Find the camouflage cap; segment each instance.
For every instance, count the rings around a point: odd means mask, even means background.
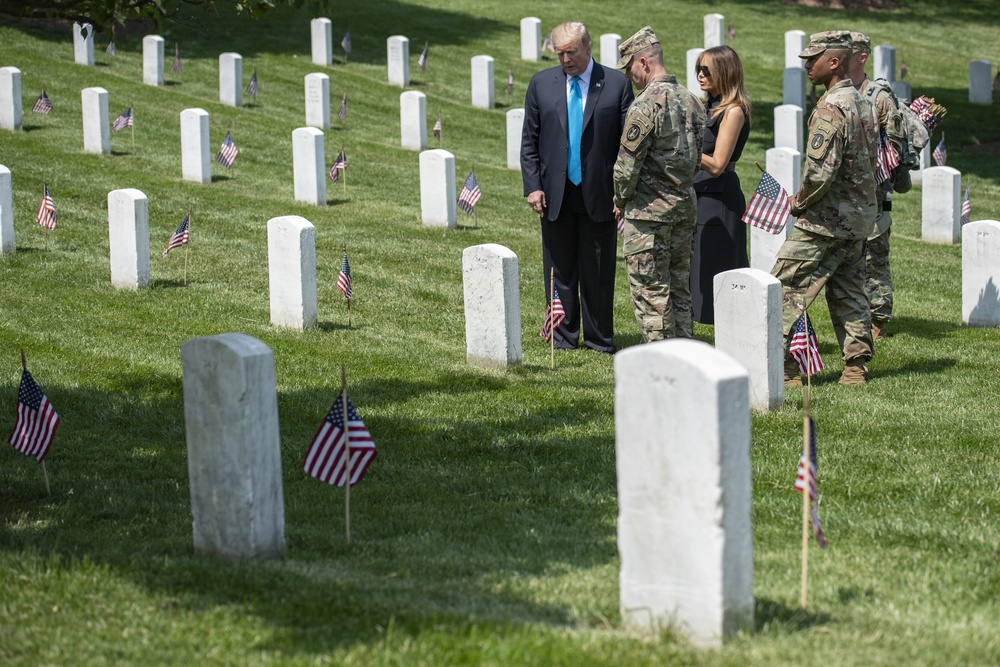
[[[619,47],[620,58],[616,66],[617,69],[623,69],[628,66],[634,55],[655,44],[660,43],[651,27],[647,25],[623,42]]]
[[[853,52],[858,53],[871,54],[871,41],[869,37],[859,32],[851,32],[852,45]]]
[[[810,35],[810,41],[806,48],[798,56],[804,59],[810,58],[823,52],[828,49],[845,49],[850,50],[852,46],[851,32],[844,30],[834,30]]]

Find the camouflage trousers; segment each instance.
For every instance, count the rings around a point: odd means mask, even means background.
[[[867,276],[865,287],[870,307],[871,321],[877,321],[887,322],[892,318],[893,298],[893,286],[889,258],[890,247],[889,242],[891,227],[867,242],[866,261]]]
[[[696,212],[694,199],[680,203],[672,212],[672,219],[664,221],[626,219],[624,238],[624,256],[635,317],[646,342],[675,338],[693,338],[693,332],[690,284],[690,266],[693,250]]]
[[[839,239],[812,233],[795,227],[778,252],[777,259],[771,273],[781,281],[783,298],[783,332],[785,349],[787,353],[791,332],[800,316],[813,302],[824,287],[832,323],[845,361],[872,359],[873,351],[869,306],[865,291],[865,241]]]

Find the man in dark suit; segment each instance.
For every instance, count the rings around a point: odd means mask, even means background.
[[[612,355],[615,351],[613,341],[613,306],[617,243],[617,230],[613,206],[613,169],[620,143],[625,115],[633,99],[632,87],[622,73],[596,64],[591,57],[592,40],[583,23],[563,23],[552,30],[552,40],[561,66],[540,71],[531,78],[525,97],[521,160],[524,194],[533,210],[540,215],[546,295],[550,294],[550,267],[554,267],[555,283],[567,317],[554,332],[556,348],[577,348],[582,314],[584,345]]]

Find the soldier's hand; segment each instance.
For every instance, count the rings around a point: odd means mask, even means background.
[[[544,192],[541,190],[537,190],[528,194],[527,197],[528,203],[535,212],[540,215],[544,215],[544,211],[546,207],[546,200]]]
[[[613,205],[613,213],[614,217],[617,222],[621,222],[624,217],[624,211],[617,206],[618,205]]]

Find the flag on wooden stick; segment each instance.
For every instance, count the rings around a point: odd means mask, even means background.
[[[796,475],[795,490],[801,493],[807,493],[811,508],[811,515],[813,530],[819,548],[826,548],[827,544],[821,526],[818,510],[818,469],[815,422],[809,417],[809,441],[810,461],[806,461],[804,455],[800,457]]]
[[[764,171],[756,190],[742,218],[743,221],[772,234],[778,234],[783,228],[790,212],[790,206],[787,193],[768,172]]]
[[[355,485],[362,479],[371,463],[377,455],[377,450],[370,433],[349,398],[346,399],[347,407],[346,427],[342,396],[338,396],[319,428],[312,441],[303,461],[303,469],[305,473],[329,484],[337,486],[345,486],[347,482],[348,459],[347,454],[349,439],[350,462],[350,486]]]
[[[346,299],[350,301],[352,297],[352,279],[346,249],[343,254],[342,264],[337,281],[337,288],[344,294]]]
[[[335,183],[338,182],[340,175],[340,171],[346,169],[346,158],[345,153],[342,149],[331,167],[329,173],[330,180]]]
[[[221,145],[219,151],[216,156],[216,161],[227,169],[231,169],[239,152],[235,145],[231,136],[231,132],[227,131],[227,135]]]
[[[134,126],[133,111],[132,107],[130,106],[115,119],[112,124],[112,130],[116,132],[128,127]]]
[[[810,376],[825,369],[818,348],[818,341],[814,330],[808,318],[807,313],[803,313],[796,323],[790,343],[789,353],[796,362],[801,372]]]
[[[189,238],[190,215],[187,215],[179,226],[169,239],[167,248],[161,253],[161,258],[166,258],[170,250],[188,244]]]
[[[439,141],[439,145],[442,141],[442,118],[440,113],[432,129],[433,136]]]
[[[540,332],[540,337],[548,342],[552,339],[553,331],[566,319],[566,314],[557,289],[553,288],[553,297],[546,311],[543,326]]]
[[[969,222],[971,217],[971,203],[969,193],[969,187],[967,187],[962,205],[960,223],[963,225]]]
[[[56,228],[57,218],[53,200],[49,189],[46,183],[44,187],[44,194],[36,214],[36,222],[43,227],[52,230]]]
[[[59,416],[26,367],[22,373],[18,394],[15,426],[8,441],[14,448],[26,455],[35,457],[41,463],[48,452],[60,420]]]
[[[422,71],[426,71],[428,59],[428,44],[426,43],[418,59],[418,65]]]
[[[252,76],[247,86],[246,91],[247,93],[255,98],[257,98],[259,94],[259,86],[255,67],[253,70]]]
[[[175,44],[175,57],[172,64],[172,71],[179,75],[182,73],[182,66],[181,59],[179,53],[179,45]]]
[[[32,110],[35,113],[46,115],[51,112],[53,107],[51,102],[47,95],[45,90],[43,90],[40,96],[36,101]]]
[[[345,55],[349,56],[352,51],[351,32],[347,31],[343,38],[342,37],[341,46],[345,54]]]
[[[342,103],[339,110],[338,114],[338,118],[342,121],[346,121],[347,109],[347,95],[345,91],[342,99]]]
[[[475,207],[482,195],[473,171],[471,171],[459,195],[457,202],[457,206],[470,215],[473,213]]]
[[[947,149],[944,135],[943,134],[940,141],[933,151],[932,156],[937,166],[945,166],[947,159]]]

